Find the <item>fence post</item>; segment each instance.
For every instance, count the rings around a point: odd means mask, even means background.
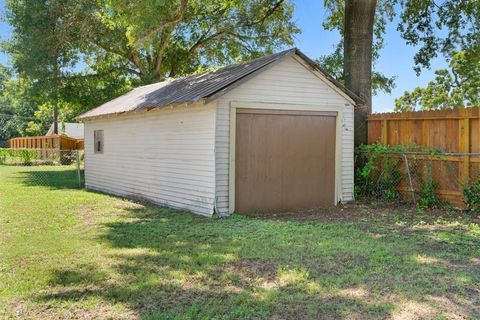
[[[413,186],[409,164],[406,154],[403,154],[403,156],[407,173],[408,178],[409,182],[410,191],[412,195],[412,197],[414,204],[416,204],[415,191],[413,187]]]
[[[77,172],[77,176],[79,187],[80,188],[82,187],[81,180],[80,163],[80,159],[79,150],[75,150],[76,152],[76,160]]]
[[[470,119],[468,117],[459,120],[459,152],[463,153],[470,153]],[[461,172],[460,177],[462,182],[468,183],[470,179],[470,159],[469,155],[465,154],[463,157],[463,163],[462,167],[460,171]]]
[[[382,134],[381,132],[382,138],[382,142],[384,145],[388,145],[388,121],[389,120],[386,119],[382,120]]]

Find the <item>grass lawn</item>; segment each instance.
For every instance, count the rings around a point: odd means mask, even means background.
[[[182,212],[141,204],[102,194],[76,189],[75,172],[60,168],[34,167],[0,167],[0,318],[79,319],[105,318],[126,319],[207,319],[272,318],[276,319],[317,318],[480,319],[480,228],[478,220],[457,212],[440,211],[420,213],[406,207],[364,206],[357,205],[324,212],[279,215],[268,218],[235,216],[225,219],[209,219]],[[44,183],[38,184],[39,175]]]

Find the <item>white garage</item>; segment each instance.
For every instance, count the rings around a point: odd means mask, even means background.
[[[197,75],[143,86],[77,117],[85,123],[85,179],[87,188],[127,197],[146,200],[162,205],[190,210],[195,213],[209,216],[215,214],[289,211],[328,206],[353,200],[353,109],[361,100],[342,86],[297,49],[291,49],[276,54]]]

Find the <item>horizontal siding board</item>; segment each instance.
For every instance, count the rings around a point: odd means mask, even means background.
[[[138,180],[142,178],[142,184],[146,186],[146,182],[153,183],[157,186],[167,188],[171,188],[171,190],[182,193],[184,191],[190,191],[193,193],[191,194],[200,193],[204,194],[209,193],[213,194],[212,189],[204,185],[211,183],[211,181],[205,181],[189,179],[183,179],[175,177],[169,179],[169,177],[144,177],[132,174],[124,174],[123,177],[125,182],[131,183],[132,185],[136,185]],[[99,180],[109,180],[112,173],[103,173],[105,174],[88,175],[88,181]]]
[[[204,215],[213,214],[215,194],[215,103],[204,106],[199,104],[195,107],[153,110],[89,121],[85,122],[85,180],[88,188],[127,197],[140,198],[156,203],[173,207],[186,209]],[[93,130],[104,130],[104,154],[93,154]]]
[[[343,121],[342,144],[341,148],[342,158],[341,164],[342,170],[341,180],[342,188],[340,196],[343,201],[353,200],[353,106],[347,106],[350,102],[335,91],[294,59],[288,58],[239,86],[217,100],[215,144],[216,156],[216,205],[219,213],[228,213],[229,150],[230,106],[231,101],[285,103],[343,107]]]
[[[196,155],[194,154],[188,155],[188,153],[184,154],[174,154],[172,153],[163,155],[146,157],[132,157],[125,159],[138,164],[140,161],[161,163],[162,162],[172,162],[172,160],[176,160],[179,162],[173,164],[180,165],[184,165],[192,164],[197,165],[208,164],[210,160],[211,156],[205,155]],[[113,157],[110,157],[110,161],[115,162],[120,162],[123,161],[119,159],[118,156],[126,156],[126,153],[116,153],[117,158]],[[138,150],[131,150],[130,153],[145,153],[144,151]],[[104,160],[109,160],[109,158],[105,157]],[[105,151],[109,151],[105,146]]]
[[[119,184],[110,178],[100,177],[96,177],[89,180],[88,186],[103,186],[114,189],[121,190],[133,195],[146,198],[153,196],[160,198],[163,196],[163,200],[168,201],[172,201],[180,203],[182,202],[187,203],[195,203],[199,206],[205,206],[205,203],[213,203],[213,193],[196,192],[191,192],[191,190],[185,190],[175,191],[170,187],[163,188],[159,185],[151,186],[147,186],[138,182],[132,181],[125,181],[128,183]]]
[[[192,199],[205,199],[209,203],[213,201],[214,193],[210,191],[205,192],[205,191],[189,189],[182,186],[176,187],[169,185],[162,186],[161,184],[156,184],[153,186],[147,186],[134,180],[126,180],[124,182],[125,187],[120,187],[124,190],[130,190],[134,193],[140,195],[152,194],[163,195],[165,200],[177,201],[178,196],[181,196],[192,201]],[[89,185],[96,185],[94,184],[110,186],[117,181],[105,176],[96,176],[94,177],[90,177],[89,181]],[[204,200],[200,203],[203,204]]]
[[[168,201],[154,194],[146,198],[138,198],[142,200],[147,200],[153,203],[173,208],[181,209],[185,209],[201,215],[210,216],[211,212],[209,208],[205,208],[204,206],[199,206],[192,203],[184,202]],[[87,185],[86,186],[88,189],[95,190],[123,197],[130,198],[137,198],[135,193],[130,193],[124,189],[118,189],[109,187],[111,186]]]
[[[174,183],[189,183],[193,185],[205,186],[205,184],[209,184],[213,182],[211,178],[213,172],[208,175],[210,176],[202,175],[190,175],[183,173],[177,173],[165,170],[158,170],[154,168],[149,173],[139,170],[132,170],[128,167],[124,166],[119,168],[126,169],[123,174],[125,177],[129,177],[140,179],[143,181],[155,179],[159,181],[171,181]],[[102,175],[114,175],[119,171],[116,169],[106,169],[95,173]],[[89,176],[93,176],[93,172],[86,174]]]
[[[176,175],[195,176],[212,178],[211,172],[212,174],[216,171],[212,168],[210,168],[205,165],[191,164],[193,165],[171,164],[167,161],[157,162],[153,162],[145,161],[143,165],[149,166],[157,172],[169,172]],[[136,173],[145,173],[145,169],[134,167],[139,165],[139,161],[132,161],[128,163],[123,163],[111,161],[110,163],[118,167],[130,168],[131,172]],[[104,163],[102,162],[98,162],[92,161],[88,163],[94,165],[96,164],[101,165]],[[107,168],[104,170],[108,170],[111,168]],[[116,168],[113,170],[117,170]]]

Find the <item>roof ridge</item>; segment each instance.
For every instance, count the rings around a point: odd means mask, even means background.
[[[169,80],[168,78],[162,81],[155,82],[153,83],[147,84],[133,88],[132,91],[135,90],[142,88],[144,88],[157,85],[163,83],[168,82],[172,82],[172,80]]]
[[[255,58],[249,60],[236,62],[232,64],[227,65],[219,68],[215,70],[212,71],[215,71],[224,68],[230,67],[234,67],[240,65],[257,61],[261,59],[271,58],[273,56],[285,54],[288,52],[293,51],[298,49],[296,47],[292,47],[292,48],[287,49],[279,52],[273,53]]]

